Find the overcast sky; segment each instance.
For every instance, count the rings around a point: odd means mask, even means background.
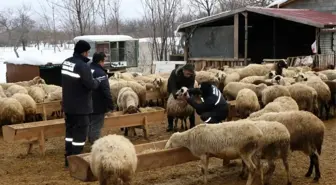
[[[122,3],[120,9],[121,7],[120,12],[122,19],[126,19],[135,18],[139,17],[139,14],[143,16],[143,9],[142,5],[141,0],[121,0]],[[23,4],[23,3],[28,4],[29,4],[34,11],[41,11],[41,7],[39,2],[43,2],[42,3],[46,2],[46,0],[1,0],[1,7],[0,9],[13,8],[17,7]],[[40,17],[38,14],[33,12],[33,15],[32,15],[34,19]],[[49,1],[56,2],[60,2],[60,0],[51,0]]]

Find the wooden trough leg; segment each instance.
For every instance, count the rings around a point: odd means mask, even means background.
[[[148,139],[148,129],[147,116],[145,116],[143,120],[143,129],[144,137],[147,141]]]
[[[30,154],[31,154],[33,146],[33,142],[29,143],[28,142],[27,155]]]
[[[42,129],[40,133],[39,142],[40,152],[43,157],[45,156],[45,150],[46,152],[45,145],[45,139],[44,132]]]
[[[46,110],[45,105],[42,106],[43,110],[43,120],[46,121],[47,119],[47,114]]]

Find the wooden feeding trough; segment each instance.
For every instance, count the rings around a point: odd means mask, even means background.
[[[44,115],[42,117],[45,122],[47,120],[47,116],[54,112],[58,111],[62,111],[62,105],[61,101],[51,101],[53,102],[41,103],[36,104],[36,114],[40,114]]]
[[[29,144],[28,151],[26,152],[30,153],[33,143],[38,143],[40,147],[40,151],[44,156],[45,152],[45,140],[49,138],[65,136],[65,123],[64,119],[54,119],[56,120],[51,120],[18,124],[10,125],[6,125],[2,127],[3,135],[4,140],[8,142],[16,142],[20,141]],[[103,129],[108,130],[118,128],[130,127],[135,126],[144,126],[145,138],[147,138],[148,131],[147,126],[151,124],[155,124],[160,123],[165,119],[164,109],[160,107],[155,107],[155,110],[152,111],[133,114],[122,115],[122,112],[116,112],[105,118],[104,123]]]
[[[137,172],[145,171],[170,166],[181,164],[192,161],[198,160],[200,159],[192,155],[190,151],[186,148],[182,148],[164,149],[167,140],[155,142],[145,144],[135,145],[135,148],[137,153],[138,161]],[[97,180],[92,173],[90,166],[90,153],[86,153],[78,155],[68,156],[69,168],[70,174],[72,177],[85,182],[91,182]]]

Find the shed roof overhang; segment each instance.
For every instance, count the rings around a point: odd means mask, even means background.
[[[336,26],[336,15],[328,13],[320,12],[312,10],[304,9],[276,9],[272,8],[254,7],[248,7],[230,11],[228,11],[217,14],[188,22],[179,25],[176,31],[179,32],[185,32],[185,29],[196,26],[200,26],[209,24],[218,21],[229,18],[237,14],[245,12],[250,12],[282,19],[299,23],[319,28],[330,28]]]

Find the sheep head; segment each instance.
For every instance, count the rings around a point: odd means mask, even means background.
[[[35,77],[34,77],[32,81],[33,81],[34,84],[46,84],[45,80],[40,77],[41,76],[37,76]]]
[[[298,82],[307,81],[308,79],[306,75],[303,73],[301,72],[297,74],[293,77],[297,83]]]
[[[160,88],[163,84],[163,82],[161,78],[155,78],[153,82],[154,87],[156,88]]]
[[[138,107],[132,105],[128,107],[126,107],[128,108],[124,110],[123,113],[124,114],[134,114],[140,112],[141,112]]]
[[[277,61],[277,66],[282,69],[282,68],[286,68],[287,69],[288,68],[288,64],[286,60],[284,59],[280,60],[278,63]]]
[[[165,146],[165,149],[174,148],[181,147],[183,146],[182,143],[179,142],[182,141],[181,134],[180,132],[175,132],[177,133],[172,134],[168,141],[167,142]]]
[[[177,91],[176,94],[177,97],[180,97],[189,95],[188,92],[188,88],[187,87],[183,87]]]
[[[267,76],[269,78],[267,79],[272,79],[276,74],[277,73],[273,70],[269,72]]]

